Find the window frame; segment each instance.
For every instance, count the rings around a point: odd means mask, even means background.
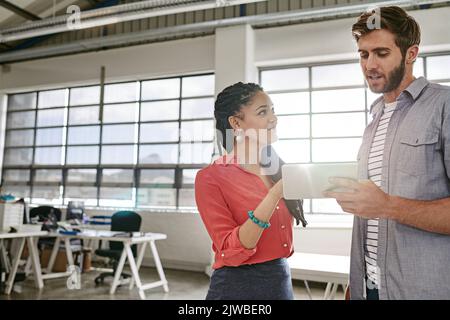
[[[262,67],[258,69],[259,82],[264,89],[264,85],[261,82],[263,78],[262,73],[267,71],[287,69],[308,68],[308,77],[309,85],[307,89],[264,90],[269,94],[298,93],[309,93],[309,112],[285,113],[279,116],[286,116],[309,115],[309,138],[280,138],[281,141],[287,141],[291,140],[300,141],[309,140],[309,161],[305,163],[325,163],[323,162],[313,162],[313,140],[330,139],[357,138],[362,138],[363,134],[356,136],[328,137],[313,137],[313,115],[333,114],[348,113],[365,113],[365,128],[369,124],[370,106],[368,99],[368,93],[369,89],[366,82],[361,85],[353,85],[322,87],[313,87],[312,78],[312,69],[315,67],[359,63],[359,59],[346,59],[333,61],[312,63],[298,64],[279,66],[272,66]],[[313,112],[313,92],[327,91],[332,90],[343,90],[346,89],[364,89],[364,109],[350,111],[350,110],[324,112]],[[450,51],[445,51],[441,52],[429,53],[420,54],[418,58],[422,58],[423,76],[427,79],[427,60],[429,57],[442,56],[450,56]],[[307,198],[307,208],[304,208],[306,214],[314,215],[345,216],[345,213],[325,212],[313,212],[314,202],[321,199],[312,200]],[[436,79],[431,82],[438,83],[450,83],[450,77],[447,79]],[[337,163],[335,161],[326,163]],[[276,105],[275,112],[276,114]]]
[[[132,188],[134,208],[140,209],[137,195],[139,188],[147,188],[151,187],[176,189],[176,203],[175,208],[167,207],[169,211],[186,211],[179,210],[180,196],[180,189],[188,188],[193,189],[193,184],[187,185],[182,183],[183,169],[201,169],[210,163],[180,163],[180,146],[184,143],[192,143],[181,140],[181,123],[187,121],[214,120],[214,117],[206,117],[187,119],[182,119],[182,104],[184,100],[200,99],[205,98],[214,99],[214,94],[182,97],[183,79],[202,76],[216,76],[211,72],[206,73],[155,78],[106,83],[104,85],[136,82],[136,88],[139,92],[136,101],[125,101],[104,103],[100,100],[98,104],[70,105],[71,89],[87,88],[99,86],[98,84],[67,87],[13,93],[9,95],[22,94],[35,94],[34,105],[24,109],[7,110],[7,116],[11,113],[34,111],[34,127],[18,127],[5,129],[5,136],[13,131],[29,129],[33,131],[33,143],[29,146],[4,146],[4,155],[8,150],[23,148],[31,149],[31,163],[25,165],[3,164],[2,185],[24,188],[24,192],[30,196],[25,199],[34,205],[43,203],[33,201],[33,190],[41,186],[46,187],[63,187],[58,204],[48,199],[48,203],[63,206],[66,202],[66,187],[96,187],[96,203],[95,208],[111,208],[107,206],[100,206],[101,196],[101,188],[120,187]],[[173,144],[178,146],[177,159],[176,163],[148,164],[140,162],[139,153],[143,145]],[[141,143],[140,134],[141,126],[148,123],[155,124],[168,122],[177,123],[178,130],[177,141],[165,142],[149,142]],[[178,97],[168,99],[141,99],[143,94],[142,89],[143,83],[147,81],[177,79],[180,84]],[[169,101],[176,100],[178,105],[178,118],[171,120],[161,120],[141,121],[142,108],[144,103],[151,102]],[[121,122],[103,122],[103,107],[112,105],[136,103],[137,107],[135,121]],[[133,145],[133,164],[102,164],[102,150],[104,146],[120,146],[123,145]],[[102,143],[103,127],[114,125],[128,125],[134,125],[135,135],[131,143]],[[98,162],[94,164],[67,164],[68,148],[82,145],[84,147],[93,146],[98,147]],[[99,126],[99,143],[69,144],[69,127]],[[140,172],[147,169],[174,169],[174,183],[140,184]],[[41,165],[35,164],[36,149],[43,147],[61,147],[63,155],[63,165]],[[96,122],[70,124],[70,108],[83,108],[99,106],[98,115],[100,119]],[[39,93],[54,90],[65,90],[65,106],[56,106],[45,108],[38,108]],[[37,130],[48,128],[58,128],[63,130],[62,145],[37,145]],[[63,125],[38,126],[38,111],[52,109],[64,109],[64,121]],[[121,183],[102,182],[103,169],[129,169],[133,171],[133,182]],[[91,169],[96,170],[95,182],[78,182],[68,181],[68,172],[73,169]],[[58,169],[62,171],[62,180],[57,182],[34,182],[35,171],[41,169]],[[5,181],[4,176],[5,170],[28,170],[29,181]],[[151,210],[153,206],[149,203],[144,210]],[[214,140],[201,142],[214,144]],[[160,211],[165,209],[158,206],[154,206]],[[214,149],[211,149],[211,160],[214,154]],[[195,207],[187,211],[196,211]]]

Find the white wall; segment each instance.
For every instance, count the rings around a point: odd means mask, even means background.
[[[351,34],[351,26],[355,22],[355,18],[350,18],[323,22],[264,29],[256,29],[255,34],[255,61],[258,66],[268,66],[342,60],[358,58],[356,46]],[[411,11],[410,13],[420,24],[422,33],[421,52],[429,52],[450,50],[450,33],[446,32],[450,27],[450,7],[441,8],[419,11]]]
[[[29,89],[92,83],[99,83],[101,65],[106,67],[106,81],[136,80],[183,74],[189,74],[203,72],[214,71],[214,36],[186,39],[117,49],[37,60],[12,64],[10,73],[0,73],[0,90],[14,91],[19,90],[23,91]]]
[[[140,79],[165,76],[205,72],[217,70],[219,79],[227,79],[230,75],[226,74],[227,70],[232,70],[238,62],[225,58],[224,50],[233,53],[233,42],[226,30],[222,34],[228,45],[220,49],[223,42],[217,43],[215,36],[211,36],[124,48],[13,64],[9,73],[0,73],[0,91],[8,92],[50,87],[72,85],[97,82],[101,65],[106,66],[107,81]],[[265,29],[258,29],[250,33],[248,28],[236,28],[236,45],[240,51],[240,61],[244,60],[248,70],[242,73],[242,78],[256,66],[269,66],[356,58],[355,45],[351,37],[350,29],[354,19],[339,20]],[[141,212],[143,219],[143,230],[168,233],[168,240],[157,243],[164,265],[202,271],[210,262],[210,240],[197,214],[161,213],[151,213]],[[296,251],[344,255],[349,253],[351,234],[351,216],[342,217],[341,225],[320,222],[317,218],[310,217],[311,224],[305,229],[296,227],[294,234]],[[450,8],[411,12],[421,24],[423,34],[422,51],[435,51],[450,50],[450,35],[449,31]],[[254,39],[254,55],[253,60],[247,55],[253,48],[242,44],[241,39]],[[148,256],[146,263],[152,263]]]

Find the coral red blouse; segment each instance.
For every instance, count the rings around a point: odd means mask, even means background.
[[[207,167],[198,172],[195,182],[195,197],[199,212],[213,243],[212,248],[215,254],[215,262],[212,267],[216,269],[226,266],[236,266],[259,263],[279,258],[292,256],[293,252],[293,218],[290,214],[283,200],[280,200],[270,220],[271,226],[263,231],[262,235],[255,249],[247,249],[242,246],[239,237],[239,227],[248,220],[248,210],[255,210],[269,191],[260,177],[245,170],[237,164],[236,157],[223,156]]]

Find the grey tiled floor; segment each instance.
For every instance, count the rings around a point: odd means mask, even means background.
[[[68,290],[66,284],[66,279],[63,278],[59,279],[45,280],[45,287],[40,291],[34,287],[34,283],[32,279],[28,279],[16,286],[14,292],[9,296],[0,293],[0,300],[13,299],[74,299],[78,300],[82,299],[91,300],[95,299],[110,300],[121,299],[119,300],[134,299],[140,299],[136,288],[130,291],[126,285],[118,288],[115,294],[109,295],[109,288],[112,278],[106,279],[104,284],[99,286],[95,286],[94,279],[99,273],[97,270],[82,274],[82,278],[81,290]],[[199,272],[186,271],[166,269],[165,272],[169,284],[170,292],[165,294],[162,287],[146,290],[146,295],[147,299],[156,300],[202,300],[205,298],[209,284],[209,278],[206,274]],[[144,283],[159,280],[156,269],[143,267],[141,270],[141,276]],[[294,293],[297,300],[309,299],[306,293],[306,290],[301,281],[294,281]],[[321,299],[324,292],[324,286],[316,283],[310,283],[313,299]],[[343,299],[343,293],[341,287],[336,296],[336,299]]]

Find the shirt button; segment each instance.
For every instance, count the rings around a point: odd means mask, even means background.
[[[284,245],[283,243],[283,247],[287,248],[285,247],[289,246],[285,243]]]
[[[285,229],[285,225],[281,225],[281,229]]]
[[[223,253],[222,252],[221,257],[224,257],[226,255]]]
[[[276,209],[279,210],[279,206],[277,206]]]

